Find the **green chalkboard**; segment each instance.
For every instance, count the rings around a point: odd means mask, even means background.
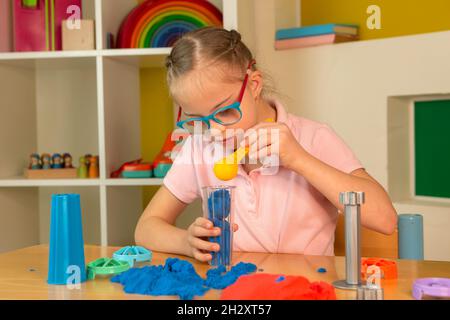
[[[426,196],[446,198],[450,198],[450,100],[439,100],[437,101],[425,101],[415,102],[414,111],[415,169],[415,191],[417,196]]]

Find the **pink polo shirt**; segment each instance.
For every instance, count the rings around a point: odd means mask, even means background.
[[[261,174],[261,169],[256,169],[247,174],[240,165],[236,179],[225,182],[216,178],[213,172],[214,155],[210,151],[212,143],[204,142],[201,136],[190,136],[186,141],[163,182],[170,192],[182,202],[189,203],[201,196],[201,188],[205,186],[224,185],[235,185],[235,202],[234,221],[240,228],[233,236],[233,250],[238,251],[306,254],[307,255],[334,255],[334,235],[337,218],[337,208],[303,177],[281,166],[275,175]],[[363,167],[351,150],[329,126],[287,113],[279,101],[272,101],[277,111],[277,122],[283,122],[288,126],[297,140],[306,151],[327,164],[347,173]]]

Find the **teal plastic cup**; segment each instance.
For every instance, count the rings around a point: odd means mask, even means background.
[[[424,260],[424,250],[423,227],[423,216],[419,214],[400,214],[398,217],[398,243],[399,257],[400,259],[419,260]]]
[[[49,255],[48,276],[47,283],[54,285],[75,285],[86,281],[86,274],[84,248],[82,229],[82,222],[80,202],[80,196],[77,194],[53,194],[51,200],[51,213],[50,232]]]

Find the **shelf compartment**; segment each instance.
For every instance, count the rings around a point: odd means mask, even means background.
[[[23,171],[29,165],[29,155],[34,152],[43,153],[72,153],[74,167],[78,165],[78,157],[89,153],[98,155],[98,126],[96,58],[78,58],[29,60],[27,66],[16,63],[20,60],[6,61],[0,64],[0,72],[3,76],[0,80],[0,94],[2,98],[0,105],[0,111],[3,116],[0,120],[0,151],[2,155],[2,165],[0,169],[0,178],[8,180],[18,180],[9,178],[23,175]]]
[[[107,237],[108,245],[113,246],[125,246],[134,244],[134,232],[139,218],[143,211],[143,196],[142,187],[126,187],[110,186],[106,188],[107,194]]]
[[[99,187],[94,186],[82,187],[73,186],[69,187],[65,186],[66,187],[37,187],[39,196],[39,243],[49,243],[49,237],[50,216],[51,208],[51,198],[52,194],[66,194],[71,193],[80,195],[81,208],[82,214],[83,236],[84,243],[87,244],[99,245],[101,241],[100,222],[100,206]]]
[[[139,3],[144,1],[128,0],[102,0],[102,25],[103,33],[102,38],[103,48],[107,48],[107,34],[112,33],[114,37],[114,43],[117,43],[117,36],[121,25],[127,16],[134,8],[138,6]],[[219,10],[223,12],[225,11],[231,13],[236,5],[237,0],[210,0],[210,2],[216,6]],[[232,27],[234,19],[228,19],[228,17],[224,16],[224,23],[225,27]],[[122,50],[120,49],[112,49],[115,50]]]

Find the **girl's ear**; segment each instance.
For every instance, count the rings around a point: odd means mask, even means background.
[[[261,72],[257,70],[253,71],[249,77],[249,82],[252,95],[252,96],[255,100],[259,100],[262,91],[263,85],[263,77]]]

